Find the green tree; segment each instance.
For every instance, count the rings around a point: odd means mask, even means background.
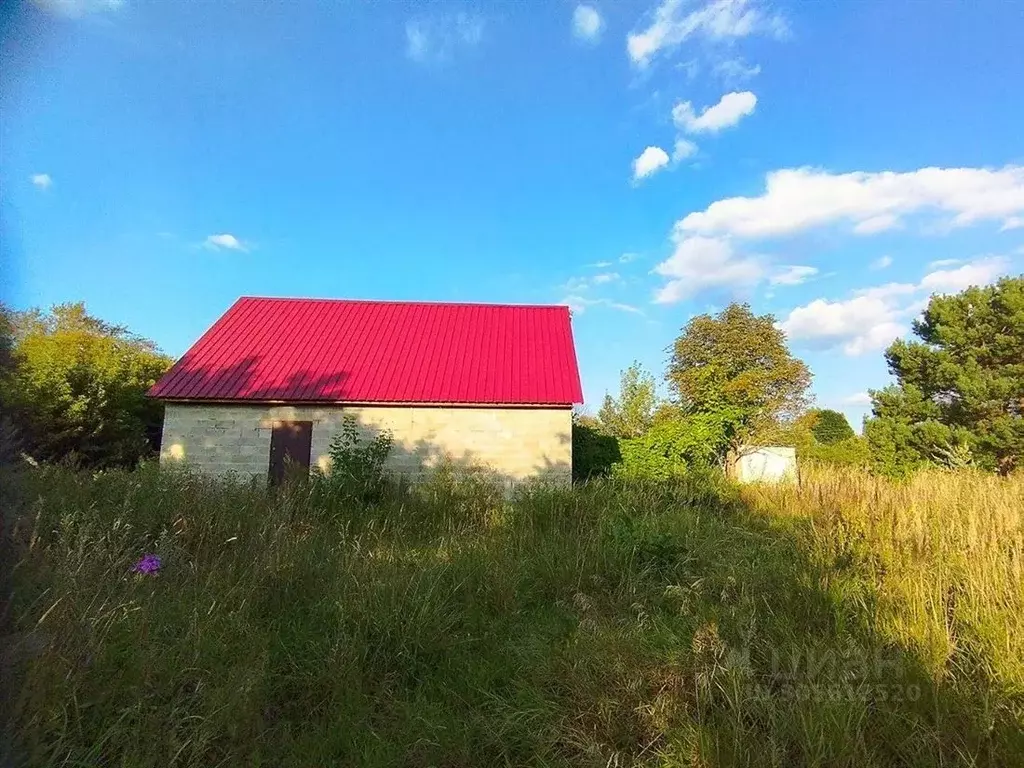
[[[607,394],[597,416],[602,428],[607,434],[620,438],[633,438],[644,434],[651,426],[657,404],[654,376],[644,370],[638,362],[634,362],[620,374],[620,391],[618,399]]]
[[[731,432],[734,443],[768,434],[782,422],[792,419],[805,410],[809,402],[807,393],[812,375],[805,364],[790,353],[783,332],[778,329],[771,315],[755,316],[747,304],[732,303],[716,316],[704,314],[691,319],[674,342],[667,375],[669,386],[685,410],[691,413],[728,412],[736,418]]]
[[[855,433],[844,414],[830,409],[817,409],[813,411],[813,424],[811,431],[815,440],[820,444],[829,445],[854,437]]]
[[[13,331],[12,364],[0,378],[0,403],[16,424],[25,450],[39,459],[55,460],[72,454],[89,466],[132,465],[148,452],[147,432],[159,429],[162,412],[160,404],[145,398],[145,393],[173,361],[158,352],[153,343],[88,314],[83,303],[55,305],[47,314],[38,310],[6,314]]]
[[[958,467],[975,459],[981,466],[1007,473],[1020,465],[1024,454],[1024,276],[1005,278],[990,287],[972,287],[955,296],[933,296],[921,318],[912,325],[918,340],[896,340],[885,353],[889,368],[898,383],[873,393],[873,416],[865,423],[865,434],[872,447],[872,461],[878,470],[898,475],[924,462],[939,462]]]
[[[621,460],[619,441],[616,437],[605,434],[596,419],[587,415],[574,413],[572,423],[572,476],[574,481],[581,481],[610,474],[613,465]]]
[[[713,412],[693,413],[675,418],[659,419],[648,432],[638,437],[619,441],[621,461],[614,470],[620,475],[653,479],[664,479],[689,470],[710,468],[718,465],[729,449],[736,420],[735,415],[727,408]]]

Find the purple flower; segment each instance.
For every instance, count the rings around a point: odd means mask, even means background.
[[[161,559],[158,555],[152,554],[145,554],[135,565],[132,570],[134,573],[147,574],[157,573],[160,569],[161,565]]]

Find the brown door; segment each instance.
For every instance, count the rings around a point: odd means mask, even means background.
[[[280,484],[286,476],[297,472],[307,476],[310,462],[312,421],[282,421],[273,423],[269,462],[269,482],[274,485]]]

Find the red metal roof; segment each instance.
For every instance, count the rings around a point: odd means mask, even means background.
[[[568,406],[583,399],[567,306],[529,306],[242,297],[237,301],[149,391],[151,397],[174,399],[309,401],[337,401],[370,403],[540,404]]]

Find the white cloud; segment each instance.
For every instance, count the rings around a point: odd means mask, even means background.
[[[852,224],[856,233],[867,234],[898,225],[903,217],[917,212],[934,211],[944,215],[949,226],[964,226],[986,220],[1005,221],[1024,211],[1024,166],[1007,166],[1001,169],[971,168],[926,168],[909,172],[857,172],[838,174],[807,168],[777,170],[767,175],[765,192],[757,197],[735,197],[716,201],[704,210],[690,213],[677,224],[686,232],[705,235],[725,234],[749,239],[789,235],[817,227],[845,223]]]
[[[673,162],[680,162],[695,155],[698,150],[697,144],[683,138],[678,138],[674,145],[672,157]]]
[[[872,399],[869,393],[865,391],[852,394],[843,398],[841,404],[850,406],[861,407],[871,406],[872,402]]]
[[[893,261],[892,257],[888,255],[883,255],[871,263],[870,268],[873,270],[880,270],[885,269],[892,265]]]
[[[409,58],[419,63],[440,62],[448,60],[454,56],[457,50],[476,47],[483,39],[484,21],[480,16],[461,13],[431,18],[410,19],[406,25],[406,53]]]
[[[634,181],[638,181],[649,176],[664,167],[669,163],[669,156],[664,150],[656,146],[649,146],[633,161],[633,177]]]
[[[815,267],[809,266],[793,265],[783,266],[781,271],[774,274],[769,278],[769,282],[773,285],[782,285],[789,286],[801,284],[818,274],[819,270]]]
[[[757,103],[757,96],[748,90],[743,92],[731,92],[723,95],[717,104],[706,108],[697,116],[690,101],[677,104],[672,111],[673,120],[676,126],[688,133],[716,132],[725,128],[735,126],[744,117],[753,113]]]
[[[698,37],[708,41],[727,41],[760,33],[782,38],[787,32],[787,25],[781,16],[769,13],[760,0],[711,0],[695,8],[681,0],[663,0],[654,11],[649,26],[645,29],[629,34],[627,38],[627,51],[634,64],[643,67],[659,52],[672,50],[691,37]]]
[[[38,173],[30,176],[30,180],[33,185],[42,190],[48,190],[52,185],[52,178],[47,173]]]
[[[587,266],[597,268],[605,268],[611,266],[614,262],[604,260],[606,261],[600,261],[593,263]]]
[[[761,70],[759,65],[749,65],[741,58],[721,60],[713,66],[712,73],[719,78],[728,86],[738,84],[759,75]]]
[[[962,260],[954,258],[948,258],[946,259],[940,259],[929,262],[928,267],[931,268],[941,268],[960,264]]]
[[[245,252],[249,249],[245,244],[234,235],[227,233],[209,235],[203,243],[208,248],[216,250],[225,249]]]
[[[34,0],[35,5],[41,9],[54,15],[69,18],[79,18],[89,14],[116,11],[122,8],[125,4],[124,0]]]
[[[599,13],[593,6],[581,4],[574,9],[572,24],[573,35],[578,39],[589,42],[595,42],[599,40],[603,26],[603,20]]]
[[[686,237],[677,232],[672,235],[675,245],[673,254],[654,268],[655,273],[668,278],[668,282],[656,291],[654,300],[658,303],[675,303],[708,288],[741,288],[753,286],[765,277],[765,267],[758,259],[739,255],[735,253],[730,242],[726,239],[696,236]]]
[[[622,254],[619,258],[619,262],[625,264],[633,261],[639,258],[639,254],[631,252],[627,252]]]
[[[590,281],[595,285],[604,284],[617,281],[620,279],[620,275],[615,272],[611,272],[607,273],[596,274]]]
[[[1024,228],[1024,217],[1018,216],[1013,216],[1005,220],[1000,230],[1001,231],[1007,231],[1020,228]]]
[[[937,270],[926,275],[919,285],[920,289],[932,293],[957,293],[971,286],[977,286],[989,284],[1001,275],[1006,273],[1010,267],[1009,259],[999,256],[992,256],[983,258],[954,269]]]
[[[566,296],[562,299],[561,303],[569,306],[571,310],[579,314],[584,313],[588,307],[606,307],[614,310],[643,315],[643,311],[639,308],[635,306],[602,298],[590,298],[579,295],[572,294]]]
[[[884,348],[907,330],[897,307],[880,297],[868,296],[858,296],[852,299],[832,302],[819,298],[806,305],[794,308],[779,326],[791,340],[807,341],[817,346],[828,347],[840,345],[847,355],[853,356]]]
[[[856,291],[851,299],[835,301],[817,299],[806,305],[794,308],[778,325],[790,339],[804,341],[819,347],[839,347],[850,357],[886,348],[894,339],[908,332],[908,322],[927,305],[927,296],[933,293],[956,293],[972,285],[987,285],[1010,268],[1010,261],[1003,257],[985,257],[956,269],[934,271],[925,275],[919,283],[890,283]]]

